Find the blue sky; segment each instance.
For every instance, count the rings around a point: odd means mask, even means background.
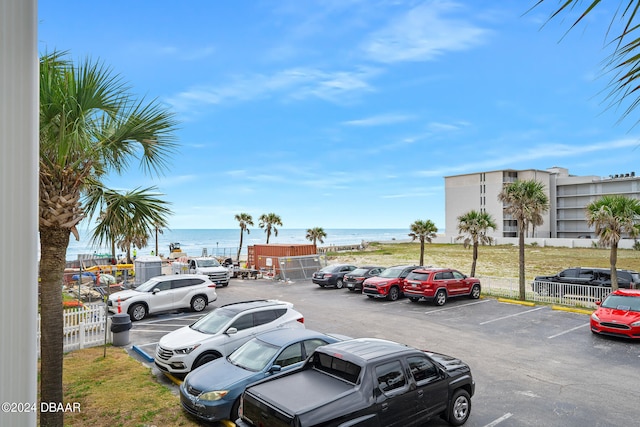
[[[68,50],[74,60],[89,57],[102,61],[128,82],[139,97],[157,98],[176,113],[181,125],[176,134],[179,146],[164,177],[149,178],[135,168],[108,181],[113,188],[128,189],[155,184],[172,204],[171,228],[236,228],[235,213],[247,212],[256,220],[263,213],[274,212],[282,218],[284,228],[404,228],[417,219],[430,219],[444,229],[444,176],[508,168],[516,169],[566,167],[573,175],[606,175],[636,170],[639,139],[633,116],[619,124],[622,111],[607,107],[609,75],[601,68],[611,49],[604,36],[613,12],[600,6],[584,24],[567,33],[571,19],[558,19],[542,26],[557,2],[548,0],[540,7],[526,13],[537,0],[378,1],[372,0],[314,0],[163,1],[95,1],[88,7],[85,1],[39,0],[39,51]]]

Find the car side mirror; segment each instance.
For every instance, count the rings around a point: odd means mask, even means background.
[[[225,332],[225,334],[230,335],[236,334],[238,330],[234,327],[229,327]]]
[[[273,373],[280,372],[282,369],[283,368],[279,365],[272,365],[270,369],[269,368],[269,373]]]
[[[152,294],[156,295],[155,294],[160,292],[160,289],[158,288],[154,288],[152,292]]]
[[[600,306],[602,302],[603,301],[597,300],[596,299],[595,304],[598,306]]]

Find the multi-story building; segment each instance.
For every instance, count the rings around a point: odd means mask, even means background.
[[[450,176],[445,177],[445,230],[448,237],[457,234],[458,217],[472,209],[490,213],[498,224],[498,230],[488,232],[491,237],[517,237],[518,222],[505,212],[503,204],[497,199],[505,184],[518,180],[535,180],[543,183],[550,202],[550,209],[543,217],[543,224],[530,231],[528,237],[555,238],[573,238],[596,237],[593,228],[587,227],[585,206],[602,196],[618,194],[640,199],[640,177],[636,177],[634,172],[612,175],[605,178],[594,176],[571,176],[566,168],[553,167],[546,170],[515,170],[511,169]]]

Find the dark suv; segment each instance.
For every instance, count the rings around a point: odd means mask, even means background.
[[[462,296],[466,296],[476,299],[480,297],[481,289],[480,280],[474,277],[468,277],[457,270],[446,268],[426,268],[414,270],[406,279],[404,287],[404,293],[412,302],[416,302],[423,298],[432,302],[438,306],[443,306],[449,297]]]
[[[558,286],[553,286],[553,284],[584,285],[606,287],[611,287],[611,278],[610,269],[606,268],[576,267],[572,267],[564,270],[553,276],[536,276],[532,285],[532,290],[541,295],[549,295],[559,292]],[[619,288],[640,289],[640,273],[632,270],[617,269],[617,275]]]
[[[371,277],[378,276],[386,267],[374,266],[363,266],[356,269],[344,275],[344,280],[345,286],[351,291],[362,291],[364,281]]]
[[[366,279],[363,283],[363,294],[370,298],[385,298],[389,300],[394,301],[403,295],[402,291],[405,279],[411,272],[422,266],[400,265],[387,268],[377,276]]]

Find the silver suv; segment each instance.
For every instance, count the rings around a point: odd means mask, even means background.
[[[110,295],[107,302],[109,311],[115,313],[128,313],[132,321],[140,321],[149,314],[180,309],[190,309],[196,312],[202,311],[210,303],[217,299],[216,286],[207,276],[191,274],[183,275],[170,275],[153,277],[146,282],[133,289],[116,292]]]
[[[202,365],[217,358],[226,356],[258,334],[282,328],[304,328],[304,318],[302,314],[293,309],[293,304],[288,302],[273,300],[256,300],[223,305],[215,309],[191,325],[178,329],[163,336],[157,345],[155,357],[155,363],[162,371],[181,376]]]

